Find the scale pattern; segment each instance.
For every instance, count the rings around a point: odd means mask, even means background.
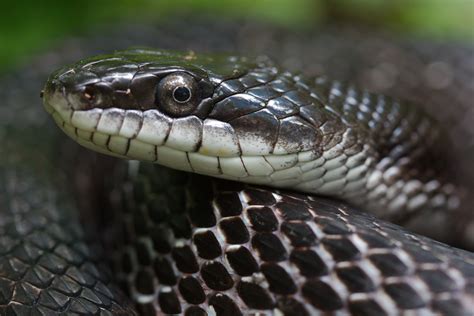
[[[11,167],[8,171],[0,170],[0,315],[57,315],[66,313],[80,315],[133,315],[134,313],[127,301],[111,283],[110,270],[98,254],[100,248],[91,247],[91,238],[86,235],[80,225],[73,206],[62,196],[53,190],[50,184],[35,180],[31,172]]]
[[[121,228],[117,244],[116,267],[119,277],[145,316],[157,313],[196,315],[206,315],[206,310],[213,310],[219,315],[239,315],[260,312],[270,314],[279,312],[285,315],[310,315],[322,311],[329,312],[344,311],[359,315],[389,315],[404,311],[428,312],[446,314],[467,315],[474,301],[474,257],[472,253],[454,249],[420,236],[406,232],[398,226],[384,222],[334,201],[281,192],[276,192],[185,174],[146,164],[131,161],[112,182],[119,183],[111,197],[114,208],[123,210],[117,216]]]

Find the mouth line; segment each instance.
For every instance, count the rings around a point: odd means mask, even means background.
[[[165,141],[158,143],[147,142],[143,137],[137,137],[142,128],[144,117],[140,114],[140,125],[132,136],[128,137],[122,128],[125,114],[121,112],[120,128],[112,129],[104,129],[98,124],[103,115],[110,114],[111,110],[94,109],[90,110],[73,110],[65,101],[53,103],[47,96],[44,100],[44,106],[46,110],[53,118],[58,126],[70,137],[82,146],[102,154],[124,159],[146,161],[159,164],[170,168],[222,178],[259,184],[276,186],[287,181],[291,181],[301,176],[304,165],[311,163],[311,152],[307,152],[279,155],[264,155],[248,156],[242,155],[225,157],[216,155],[212,156],[200,153],[167,146]],[[78,124],[80,117],[89,125],[84,128],[85,124]],[[91,117],[95,118],[92,123],[87,121]],[[127,110],[115,109],[118,111],[127,112]]]

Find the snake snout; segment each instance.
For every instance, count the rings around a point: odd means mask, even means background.
[[[65,94],[64,85],[59,81],[55,79],[49,79],[46,84],[44,88],[41,92],[41,98],[42,96],[44,106],[49,113],[57,112],[60,113],[71,110],[72,108],[68,102]]]

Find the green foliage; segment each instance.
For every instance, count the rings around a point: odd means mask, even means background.
[[[4,16],[0,19],[0,69],[12,66],[38,51],[46,49],[61,38],[94,30],[101,24],[122,20],[143,23],[147,21],[176,16],[196,15],[227,17],[238,17],[253,18],[294,28],[305,27],[324,22],[334,22],[359,23],[381,27],[386,27],[406,32],[427,33],[437,36],[462,37],[470,40],[474,39],[474,0],[402,0],[398,1],[372,0],[349,1],[343,0],[169,0],[59,0],[25,1],[9,1],[1,4]]]

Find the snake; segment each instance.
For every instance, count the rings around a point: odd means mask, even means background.
[[[140,314],[231,315],[267,314],[286,315],[351,314],[359,315],[436,314],[470,315],[474,302],[474,254],[407,231],[384,220],[414,224],[414,231],[434,227],[451,228],[445,218],[463,205],[464,193],[442,173],[446,166],[440,157],[438,145],[444,141],[443,128],[418,105],[362,90],[350,84],[323,76],[311,77],[289,71],[268,57],[137,48],[87,58],[56,70],[49,78],[42,92],[45,110],[71,139],[89,149],[129,161],[105,160],[89,164],[85,155],[66,159],[87,165],[78,172],[94,172],[95,177],[104,177],[102,185],[90,187],[88,177],[79,176],[78,186],[90,196],[104,190],[106,194],[98,207],[104,210],[104,240],[92,249],[86,247],[101,238],[88,236],[64,218],[73,216],[75,205],[67,192],[51,188],[64,180],[31,177],[31,169],[19,163],[25,161],[20,151],[4,161],[8,164],[1,197],[10,205],[15,230],[2,223],[0,234],[4,250],[0,254],[0,311],[13,314],[36,313],[119,314]],[[40,219],[29,218],[29,212],[44,206],[48,209]],[[85,217],[95,217],[95,208],[82,200]],[[46,147],[56,151],[56,134],[46,138]],[[113,269],[101,266],[109,260]],[[11,238],[20,235],[24,241]]]

